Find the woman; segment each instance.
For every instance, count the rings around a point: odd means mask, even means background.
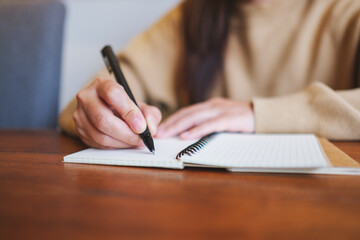
[[[223,131],[269,133],[297,133],[310,132],[332,139],[360,139],[360,89],[354,89],[360,80],[354,78],[356,53],[360,35],[360,0],[254,0],[250,1],[220,0],[190,0],[183,3],[147,31],[134,39],[118,56],[121,66],[137,100],[141,102],[139,109],[131,102],[122,88],[104,71],[68,105],[59,118],[59,124],[66,133],[79,136],[88,146],[100,148],[124,148],[138,146],[141,142],[137,134],[143,131],[147,122],[152,133],[158,137],[171,137],[177,135],[184,139],[197,138],[212,132]],[[171,115],[159,127],[161,112],[165,116]]]

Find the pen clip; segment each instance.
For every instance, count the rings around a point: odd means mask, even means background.
[[[113,72],[111,66],[107,57],[105,56],[103,56],[104,61],[107,68],[110,74]]]

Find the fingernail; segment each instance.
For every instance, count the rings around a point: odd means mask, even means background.
[[[144,132],[146,128],[146,125],[144,121],[140,121],[142,120],[138,117],[135,117],[132,121],[132,128],[135,132],[139,134]]]

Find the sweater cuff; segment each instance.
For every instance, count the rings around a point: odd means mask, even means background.
[[[255,121],[255,133],[308,133],[315,132],[316,128],[317,116],[309,106],[310,102],[310,97],[307,88],[307,90],[284,96],[267,98],[254,98],[253,101]]]

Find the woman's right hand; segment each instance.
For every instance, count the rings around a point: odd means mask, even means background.
[[[144,103],[139,103],[139,109],[130,99],[121,85],[110,79],[102,78],[98,78],[90,85],[78,93],[76,97],[77,101],[77,106],[73,115],[73,119],[79,136],[84,143],[91,147],[106,149],[125,148],[136,147],[142,144],[141,139],[138,134],[144,132],[147,124],[152,135],[156,134],[157,128],[161,120],[161,112],[155,107],[147,105]]]

